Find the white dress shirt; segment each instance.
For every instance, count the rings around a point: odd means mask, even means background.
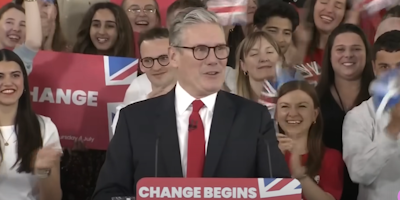
[[[17,140],[14,126],[1,126],[0,129],[4,139],[0,139],[0,143],[3,154],[3,160],[0,164],[0,200],[39,200],[39,192],[38,184],[39,178],[31,174],[23,173],[18,173],[17,170],[18,166],[12,168],[16,161],[17,157]],[[50,118],[37,115],[42,119],[39,119],[42,131],[43,147],[54,145],[56,149],[62,151],[58,133],[57,129],[55,125]],[[8,142],[9,146],[5,146],[6,142]]]
[[[375,107],[371,98],[350,111],[346,116],[343,125],[343,158],[346,164],[350,176],[353,182],[360,183],[359,187],[358,200],[383,200],[396,199],[400,189],[400,147],[399,142],[389,138],[388,134],[385,129],[390,119],[390,115],[387,111],[378,122],[375,119]]]
[[[121,109],[130,104],[145,100],[152,90],[151,83],[148,78],[146,74],[143,74],[133,80],[126,92],[123,104],[119,105],[116,109],[116,114],[114,118],[111,126],[112,128],[112,132],[115,133],[116,126],[119,118],[119,114]],[[226,69],[225,76],[225,82],[228,87],[231,91],[231,92],[236,91],[236,80],[237,72],[233,69],[231,67],[227,67]]]
[[[192,112],[192,102],[196,99],[189,94],[177,83],[175,90],[175,108],[178,134],[180,150],[182,168],[183,176],[186,177],[187,165],[188,138],[188,134],[189,118]],[[213,114],[217,93],[215,93],[200,99],[204,103],[204,107],[200,109],[199,113],[203,123],[205,134],[205,148],[207,152],[208,140],[210,135],[210,131]]]

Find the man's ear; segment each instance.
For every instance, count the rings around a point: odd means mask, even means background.
[[[171,45],[168,49],[168,54],[170,62],[170,66],[174,67],[178,67],[178,58],[179,56],[176,48],[175,47],[171,47]]]

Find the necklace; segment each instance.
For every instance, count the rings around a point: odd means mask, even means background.
[[[346,113],[347,113],[347,109],[345,109],[345,108],[340,95],[335,84],[333,84],[335,91],[338,96],[339,101],[340,105],[341,106],[343,111]]]
[[[9,146],[9,143],[8,142],[15,132],[15,130],[8,138],[4,144],[5,146]],[[3,136],[3,138],[4,138],[4,137]]]

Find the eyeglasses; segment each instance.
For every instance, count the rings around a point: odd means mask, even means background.
[[[194,58],[198,60],[203,60],[207,58],[210,52],[210,49],[213,49],[215,54],[216,58],[221,60],[226,59],[229,55],[230,50],[228,46],[226,45],[220,45],[213,47],[211,47],[203,45],[197,45],[199,46],[191,47],[179,46],[175,46],[173,47],[187,49],[191,49],[193,53]]]
[[[156,58],[148,57],[146,57],[141,59],[141,64],[142,62],[143,67],[148,68],[152,68],[154,64],[154,60],[157,60],[160,65],[163,66],[167,66],[169,63],[169,57],[166,55],[162,55]]]
[[[127,10],[129,11],[127,12],[130,12],[136,15],[141,13],[142,11],[145,14],[150,14],[148,13],[152,14],[156,12],[156,9],[152,8],[147,8],[143,9],[137,8],[131,8]]]

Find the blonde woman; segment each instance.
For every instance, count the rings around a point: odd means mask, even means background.
[[[276,82],[276,65],[280,63],[284,63],[284,57],[277,44],[268,33],[261,31],[257,31],[248,35],[239,45],[236,52],[236,67],[237,73],[236,94],[245,98],[255,101],[259,100],[264,80],[269,80],[272,82]]]

